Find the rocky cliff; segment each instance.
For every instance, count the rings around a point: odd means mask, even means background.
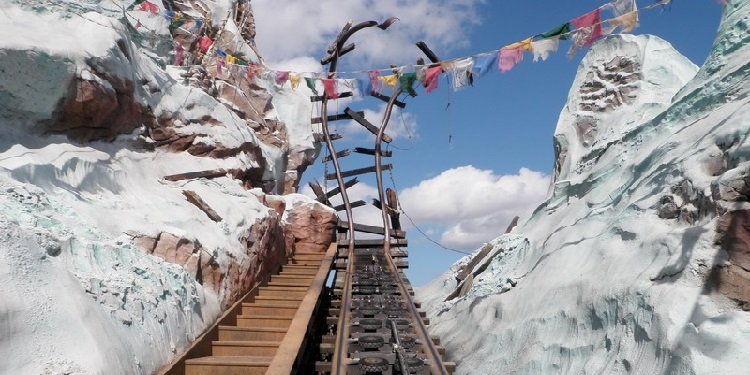
[[[198,38],[208,35],[218,47],[250,63],[263,63],[254,45],[254,24],[249,1],[155,1],[156,12],[130,2],[89,0],[76,2],[45,0],[31,3],[15,0],[0,6],[0,212],[0,357],[0,373],[38,374],[85,373],[151,373],[172,359],[219,316],[220,312],[283,262],[298,247],[312,252],[328,247],[336,220],[332,210],[294,193],[301,174],[318,153],[309,122],[309,98],[264,76],[251,77],[237,65],[218,66],[216,58],[199,52]],[[168,10],[185,18],[179,23],[165,19]]]
[[[548,197],[527,222],[455,264],[451,270],[417,293],[429,310],[433,330],[443,338],[449,357],[459,362],[458,373],[567,374],[737,374],[746,372],[750,334],[748,244],[748,141],[750,42],[747,26],[750,6],[746,1],[728,1],[711,56],[699,70],[664,41],[652,36],[610,36],[596,43],[581,64],[556,128],[554,181]]]

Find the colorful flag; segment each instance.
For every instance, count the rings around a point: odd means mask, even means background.
[[[206,53],[209,49],[213,43],[213,42],[209,37],[204,35],[200,38],[199,43],[199,48],[201,52]]]
[[[395,88],[398,83],[398,77],[395,73],[390,75],[382,76],[378,76],[377,79],[378,80],[386,84]]]
[[[222,59],[216,59],[216,67],[217,75],[221,75],[223,71],[222,70],[225,64],[225,61]]]
[[[417,94],[413,87],[417,79],[416,73],[404,73],[399,76],[400,89],[407,93],[414,98]]]
[[[259,76],[262,70],[262,66],[255,64],[249,64],[247,70],[247,79],[252,80]]]
[[[571,31],[571,27],[570,23],[566,23],[550,30],[544,33],[537,35],[537,37],[543,39],[550,38],[558,35],[560,40],[564,40],[568,39],[568,35]]]
[[[608,34],[612,33],[616,28],[621,27],[621,33],[628,33],[635,29],[638,25],[638,19],[637,4],[635,0],[616,0],[607,5],[612,11],[615,17],[615,18],[608,20],[609,26],[603,33]]]
[[[282,85],[288,80],[290,72],[288,71],[277,71],[275,76],[275,80],[276,84],[281,85]]]
[[[472,58],[468,57],[452,61],[445,65],[442,65],[442,69],[450,75],[452,87],[456,91],[467,85],[473,84],[473,78],[471,74],[474,62]]]
[[[147,11],[153,14],[157,14],[158,12],[158,7],[157,5],[152,3],[147,0],[144,0],[144,1],[140,3],[140,10],[143,11]]]
[[[570,21],[577,28],[574,32],[572,44],[568,53],[568,57],[573,57],[579,49],[589,47],[597,40],[602,37],[601,17],[599,8],[592,11]]]
[[[473,71],[476,77],[481,77],[487,74],[492,66],[494,66],[496,63],[498,55],[497,53],[492,53],[490,54],[482,54],[474,56],[474,64]]]
[[[184,51],[184,47],[179,42],[175,42],[175,46],[174,53],[175,56],[174,61],[174,65],[182,65],[183,61]]]
[[[559,35],[535,41],[532,42],[533,61],[536,62],[540,59],[545,61],[552,52],[556,52],[558,50],[560,37]]]
[[[368,72],[368,76],[370,81],[370,88],[372,92],[379,93],[381,89],[381,86],[379,80],[379,76],[380,72],[377,70],[371,70]]]
[[[318,92],[316,88],[315,80],[313,78],[309,77],[305,77],[306,84],[308,88],[312,91],[314,95],[318,95]]]
[[[215,50],[215,54],[223,59],[225,59],[227,55],[227,52],[222,49],[218,47],[216,47]]]
[[[430,93],[438,87],[439,79],[440,75],[443,71],[442,66],[436,66],[434,67],[428,68],[423,85],[425,88],[427,93]]]
[[[322,81],[324,87],[324,91],[326,95],[329,99],[334,99],[338,98],[338,93],[336,89],[336,80],[334,79],[324,79],[320,80]]]
[[[301,76],[298,74],[294,73],[290,73],[289,75],[289,79],[292,89],[297,89],[299,85],[301,80]]]
[[[501,72],[506,72],[512,69],[517,64],[522,61],[524,51],[532,51],[532,42],[533,38],[529,38],[509,45],[502,48],[498,54],[498,66]]]

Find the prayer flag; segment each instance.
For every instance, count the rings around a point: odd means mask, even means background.
[[[637,5],[635,0],[615,0],[605,6],[611,9],[615,17],[623,16],[624,14],[633,12],[637,10]]]
[[[418,81],[424,85],[428,68],[427,66],[424,65],[416,67],[415,72],[417,81]]]
[[[570,32],[570,23],[566,23],[562,25],[554,28],[544,33],[537,35],[537,37],[544,39],[553,37],[558,35],[560,40],[564,40],[568,39],[568,35]]]
[[[227,54],[224,50],[218,47],[216,47],[215,50],[215,54],[220,57],[222,58],[226,58]]]
[[[182,65],[183,61],[184,51],[184,47],[179,43],[175,43],[175,48],[174,52],[175,56],[174,61],[174,65]]]
[[[621,32],[626,33],[630,32],[638,26],[638,18],[637,5],[635,0],[615,0],[607,5],[612,11],[615,17],[615,18],[608,20],[609,26],[604,32],[604,34],[611,34],[617,27],[621,27]]]
[[[602,33],[600,9],[598,8],[592,11],[570,21],[576,28],[573,37],[573,42],[568,53],[568,57],[574,56],[577,51],[582,48],[588,48],[597,40],[602,37]]]
[[[540,59],[545,61],[552,52],[556,52],[558,50],[560,37],[559,35],[535,41],[532,42],[533,61],[536,62]]]
[[[367,78],[357,78],[357,84],[359,88],[359,91],[361,96],[365,96],[369,95],[372,91],[372,87],[370,82],[369,77]]]
[[[502,48],[498,54],[498,66],[501,72],[506,72],[512,69],[517,64],[522,61],[524,51],[532,51],[532,42],[533,38],[528,38],[526,39],[512,44]]]
[[[314,95],[318,95],[318,92],[316,88],[315,81],[314,79],[309,77],[305,77],[306,84],[308,88],[310,88]]]
[[[299,85],[301,80],[301,76],[298,74],[294,73],[290,73],[289,75],[289,79],[292,89],[297,89]]]
[[[275,76],[275,80],[276,84],[281,85],[283,85],[288,79],[290,72],[288,71],[277,71]]]
[[[252,80],[259,76],[260,72],[262,71],[262,67],[258,65],[254,64],[249,64],[247,70],[247,79]]]
[[[143,11],[147,11],[153,14],[157,14],[158,12],[158,7],[157,5],[152,3],[147,0],[144,0],[144,1],[140,3],[140,10]]]
[[[368,73],[369,78],[370,82],[370,87],[372,92],[379,93],[381,89],[381,86],[379,80],[379,71],[375,70],[370,70]]]
[[[220,59],[216,59],[216,67],[217,75],[221,75],[222,73],[222,68],[223,68],[225,64],[224,60]]]
[[[322,81],[324,87],[324,91],[326,95],[329,99],[334,99],[338,98],[338,93],[336,90],[336,80],[334,79],[324,79],[320,80]]]
[[[414,84],[417,80],[416,73],[404,73],[399,76],[400,89],[407,93],[414,98],[417,94],[413,87]]]
[[[175,17],[175,15],[174,11],[170,10],[166,10],[164,14],[164,17],[171,23]]]
[[[394,87],[398,84],[398,77],[395,73],[390,75],[382,76],[378,76],[377,79],[382,82],[383,82],[388,85]]]
[[[437,66],[428,68],[425,79],[423,83],[427,93],[431,93],[435,89],[438,87],[439,79],[440,75],[443,71],[442,66]]]
[[[495,65],[498,55],[497,53],[492,53],[490,54],[483,54],[474,56],[474,64],[473,71],[477,77],[481,77],[485,75],[489,71],[491,67]]]
[[[450,76],[453,90],[455,91],[467,85],[473,84],[473,79],[471,72],[474,62],[473,58],[462,58],[464,59],[455,60],[441,66]]]
[[[202,27],[203,23],[203,22],[201,19],[195,19],[194,21],[193,30],[191,30],[195,33],[201,32],[200,31]]]
[[[201,52],[206,53],[209,49],[213,43],[213,42],[209,37],[204,35],[200,38],[199,43],[199,48]]]

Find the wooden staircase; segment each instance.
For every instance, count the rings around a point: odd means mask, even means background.
[[[218,340],[211,342],[211,356],[185,360],[185,375],[247,375],[273,373],[269,368],[276,368],[271,364],[293,362],[295,358],[275,358],[279,355],[288,357],[293,348],[300,345],[304,337],[304,332],[296,332],[300,326],[307,326],[307,322],[303,321],[315,307],[321,289],[324,284],[329,265],[323,263],[332,261],[332,253],[296,253],[282,269],[280,273],[272,276],[267,285],[259,287],[257,295],[253,297],[251,302],[243,302],[235,320],[237,325],[218,325]],[[280,346],[286,349],[279,350]]]

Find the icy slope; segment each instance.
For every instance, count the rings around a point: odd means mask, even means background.
[[[190,67],[169,65],[175,40],[189,51],[193,36],[169,29],[164,17],[135,9],[124,16],[122,7],[133,2],[47,0],[31,2],[13,0],[0,5],[0,174],[0,312],[0,374],[151,374],[179,354],[230,304],[283,261],[294,243],[315,248],[324,241],[294,227],[296,221],[313,229],[333,213],[298,195],[287,198],[271,195],[292,192],[301,172],[317,153],[309,123],[309,99],[302,92],[275,85],[267,76],[251,81],[238,79],[236,67],[217,72],[214,58],[196,59]],[[253,42],[253,21],[250,9],[229,0],[169,2],[187,14],[212,19],[206,31],[222,37],[215,43],[254,62],[260,61]],[[245,16],[239,24],[225,17],[230,9]],[[200,171],[205,179],[183,175]]]
[[[429,309],[432,332],[441,336],[449,357],[459,362],[458,374],[746,374],[750,343],[750,313],[741,309],[750,303],[750,260],[747,256],[747,202],[750,170],[748,141],[750,48],[747,29],[750,6],[746,1],[729,1],[711,56],[693,79],[694,66],[656,37],[611,36],[595,44],[580,67],[556,131],[556,178],[549,197],[527,223],[458,262],[451,270],[417,293]]]

